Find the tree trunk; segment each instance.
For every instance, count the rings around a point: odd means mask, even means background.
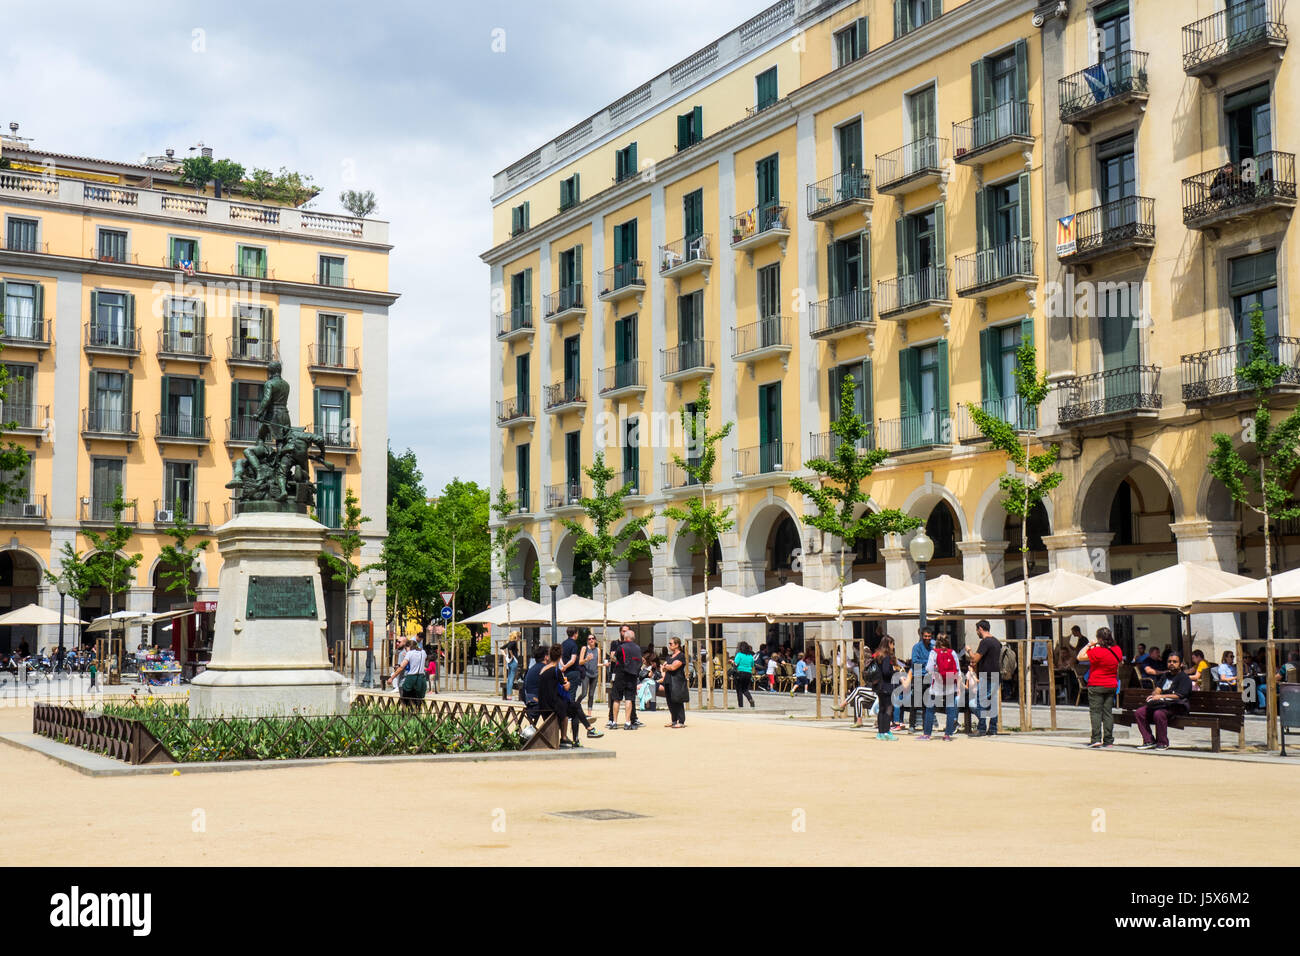
[[[1031,602],[1030,597],[1028,563],[1029,543],[1027,537],[1029,502],[1029,471],[1027,466],[1021,536],[1022,580],[1025,606],[1026,638],[1020,657],[1020,696],[1021,730],[1032,730],[1032,702],[1029,698],[1030,692],[1028,675],[1032,675],[1032,651],[1033,647]],[[1028,439],[1026,445],[1026,466],[1028,462]]]
[[[704,557],[704,592],[705,664],[705,668],[708,678],[708,709],[714,709],[714,695],[712,665],[712,654],[708,598],[709,582],[709,568],[711,557],[713,541],[708,539],[705,543]],[[703,485],[701,490],[703,510],[707,510],[707,489]]]
[[[1270,516],[1268,506],[1267,491],[1263,481],[1264,477],[1264,465],[1261,457],[1260,465],[1264,527],[1265,551],[1265,571],[1267,606],[1267,633],[1265,647],[1266,661],[1265,670],[1266,692],[1266,748],[1271,751],[1277,744],[1276,729],[1277,705],[1276,699],[1274,655],[1275,646],[1274,619],[1274,607],[1272,573]],[[1238,680],[1241,685],[1246,661],[1238,661]]]

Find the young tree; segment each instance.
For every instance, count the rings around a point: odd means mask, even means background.
[[[114,516],[113,527],[102,534],[83,529],[82,533],[92,545],[85,561],[86,578],[91,586],[103,587],[109,596],[109,616],[114,613],[116,595],[128,591],[134,579],[135,571],[144,556],[139,553],[125,555],[123,550],[134,533],[133,529],[122,522],[122,514],[129,505],[122,497],[122,489],[120,485],[116,488],[114,498],[108,505]]]
[[[1208,468],[1211,475],[1225,486],[1234,502],[1262,516],[1265,552],[1265,580],[1267,608],[1266,667],[1267,746],[1270,750],[1276,746],[1277,707],[1271,527],[1272,522],[1300,517],[1300,505],[1290,491],[1291,482],[1300,466],[1300,408],[1274,423],[1267,393],[1280,382],[1287,368],[1274,360],[1261,307],[1257,303],[1250,312],[1251,335],[1249,350],[1250,360],[1236,369],[1237,376],[1254,390],[1255,406],[1253,417],[1243,421],[1242,442],[1253,450],[1256,460],[1252,465],[1234,446],[1233,435],[1215,432]]]
[[[173,543],[161,547],[159,579],[167,591],[179,591],[188,600],[192,600],[197,594],[192,581],[194,565],[211,542],[206,539],[199,541],[192,547],[187,547],[189,539],[195,535],[196,528],[183,517],[182,503],[178,497],[173,513],[173,524],[163,530]]]
[[[649,556],[652,549],[666,542],[666,535],[648,533],[647,529],[653,517],[651,513],[629,518],[616,534],[610,530],[627,515],[622,501],[635,489],[631,481],[611,493],[606,487],[615,477],[615,470],[606,465],[603,451],[596,453],[593,464],[584,471],[592,483],[593,496],[580,499],[586,519],[592,524],[590,529],[574,519],[563,519],[561,524],[575,536],[574,552],[589,561],[592,568],[590,579],[593,584],[606,584],[608,570],[621,561],[632,561]],[[602,640],[608,640],[608,586],[602,588]]]
[[[229,192],[242,182],[245,172],[244,166],[226,157],[213,163],[211,169],[212,178],[218,186],[215,195],[220,196],[222,190]]]
[[[323,549],[320,556],[330,570],[332,580],[345,586],[345,597],[351,593],[353,581],[364,571],[380,568],[380,564],[361,566],[356,561],[362,548],[361,526],[371,520],[369,516],[363,515],[355,492],[349,487],[345,495],[342,528],[326,533],[327,540],[333,543],[338,552]]]
[[[503,484],[499,489],[496,501],[492,503],[491,508],[499,523],[492,533],[492,550],[506,603],[506,629],[507,635],[511,628],[510,591],[511,577],[517,563],[517,558],[520,544],[516,539],[520,528],[507,522],[515,511],[515,505]]]
[[[1032,425],[1037,419],[1037,411],[1050,391],[1046,376],[1038,372],[1035,347],[1029,335],[1024,335],[1017,351],[1014,372],[1017,399],[1014,422],[1009,422],[973,403],[968,408],[976,426],[990,442],[992,448],[1003,451],[1016,470],[999,478],[999,486],[1003,492],[1001,504],[1007,514],[1020,519],[1021,535],[1022,580],[1025,605],[1026,644],[1018,656],[1018,694],[1021,729],[1032,729],[1032,710],[1027,706],[1028,678],[1028,661],[1032,656],[1033,625],[1030,599],[1028,557],[1029,552],[1028,517],[1059,485],[1063,476],[1055,468],[1059,461],[1060,446],[1054,443],[1035,455],[1030,454],[1033,432]]]
[[[885,534],[902,534],[921,525],[921,520],[894,509],[855,514],[860,506],[866,506],[872,498],[862,485],[891,453],[881,448],[865,448],[871,434],[871,426],[861,418],[854,406],[854,378],[847,374],[842,382],[839,417],[831,423],[831,431],[838,441],[828,458],[813,458],[804,465],[819,475],[817,485],[799,475],[790,479],[791,489],[809,499],[817,509],[817,514],[803,514],[803,521],[818,531],[838,537],[841,545],[836,618],[841,661],[848,662],[844,623],[843,591],[848,571],[847,555],[860,541],[873,540]],[[842,664],[836,676],[837,696],[841,699],[847,695],[846,667]]]
[[[349,189],[344,191],[340,195],[340,202],[352,215],[358,218],[366,218],[373,213],[377,205],[373,190],[358,191]]]
[[[213,178],[214,161],[209,156],[198,155],[186,157],[182,162],[182,169],[179,178],[181,182],[194,186],[197,192],[202,193],[208,184]]]
[[[75,618],[80,618],[80,606],[93,585],[92,575],[86,563],[86,557],[76,550],[72,541],[65,541],[59,552],[59,569],[57,573],[48,569],[44,570],[43,575],[48,583],[57,587],[60,579],[67,581],[67,597],[71,599]],[[82,635],[78,634],[78,644]]]
[[[711,646],[708,595],[710,564],[714,544],[735,525],[730,506],[723,508],[708,502],[708,493],[717,459],[717,445],[732,432],[734,422],[729,422],[713,432],[708,429],[708,418],[711,407],[708,382],[704,380],[700,387],[692,416],[684,406],[680,413],[688,452],[695,449],[698,453],[694,458],[674,454],[674,463],[688,474],[692,482],[701,488],[700,497],[686,500],[685,507],[675,506],[666,507],[662,513],[669,519],[684,523],[693,540],[690,551],[704,554],[704,630],[710,668],[713,656]],[[709,680],[709,705],[714,706],[713,682]]]

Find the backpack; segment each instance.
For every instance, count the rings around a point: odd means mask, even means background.
[[[936,652],[936,670],[939,676],[945,679],[950,675],[954,675],[958,672],[958,668],[955,656],[950,649],[944,649]]]
[[[1000,675],[1003,680],[1011,680],[1016,676],[1018,661],[1015,651],[1010,645],[1004,645],[1001,652],[1000,667]]]
[[[624,642],[620,647],[620,660],[624,673],[639,679],[642,666],[642,658],[640,646],[632,642]]]

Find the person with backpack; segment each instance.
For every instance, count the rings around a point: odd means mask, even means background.
[[[622,704],[627,703],[627,719],[623,726],[624,730],[634,730],[639,724],[636,720],[635,704],[637,691],[643,661],[641,649],[634,639],[634,632],[630,626],[624,624],[620,629],[621,642],[615,650],[616,670],[614,675],[612,692],[613,716],[611,726],[616,727]]]
[[[976,693],[978,709],[977,736],[998,735],[998,713],[1000,698],[1000,683],[1002,678],[1004,650],[1000,641],[992,635],[988,620],[981,620],[975,625],[979,642],[970,659],[976,670],[978,681]]]
[[[957,723],[957,704],[960,670],[957,658],[951,648],[948,636],[941,633],[935,640],[924,670],[931,681],[924,712],[922,740],[930,740],[935,720],[935,703],[942,699],[947,717],[943,740],[951,741],[956,733]]]
[[[1101,627],[1096,631],[1096,636],[1078,655],[1078,661],[1089,663],[1088,698],[1091,730],[1090,749],[1111,748],[1114,742],[1113,731],[1114,718],[1113,705],[1118,685],[1118,668],[1123,659],[1123,654],[1116,645],[1111,630],[1107,627]]]

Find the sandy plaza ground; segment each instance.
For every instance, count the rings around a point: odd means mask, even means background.
[[[1129,746],[1094,752],[1061,739],[1035,744],[1020,738],[878,742],[872,729],[851,730],[845,720],[816,722],[763,714],[759,712],[690,712],[686,731],[668,731],[664,712],[644,714],[644,729],[612,732],[583,744],[617,753],[616,759],[527,762],[354,764],[231,772],[94,778],[32,752],[0,745],[8,825],[0,849],[2,865],[530,865],[551,863],[556,844],[578,865],[608,863],[611,844],[621,845],[637,864],[866,864],[939,864],[1103,865],[1148,854],[1158,831],[1165,862],[1206,865],[1285,864],[1295,860],[1288,842],[1277,840],[1300,793],[1300,766],[1135,753]],[[392,808],[391,822],[421,820],[423,840],[387,839],[390,828],[377,808]],[[31,707],[0,707],[0,733],[31,730]],[[554,814],[600,808],[640,814],[640,818],[592,821]]]

